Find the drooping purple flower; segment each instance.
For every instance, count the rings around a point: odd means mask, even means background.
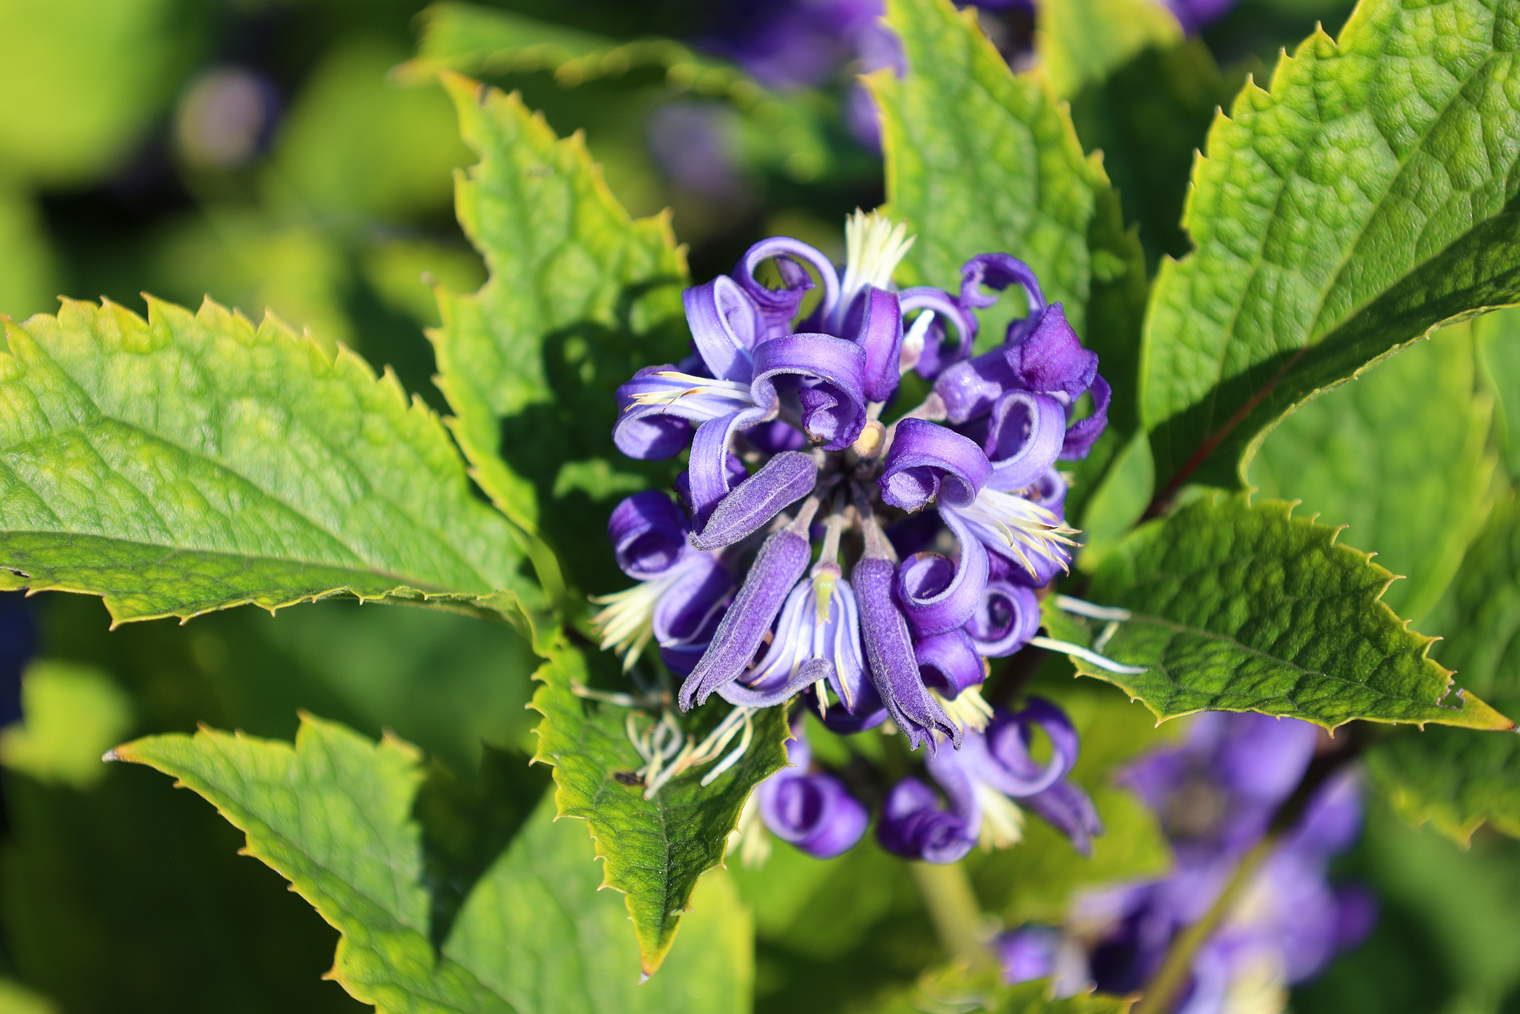
[[[1177,860],[1172,874],[1160,880],[1118,885],[1079,896],[1071,919],[1081,932],[1063,937],[1062,947],[1084,949],[1086,966],[1079,974],[1061,975],[1060,990],[1067,995],[1095,983],[1099,990],[1121,994],[1138,988],[1156,971],[1176,936],[1210,911],[1242,856],[1261,840],[1279,806],[1294,792],[1318,746],[1319,732],[1307,723],[1259,715],[1211,713],[1198,717],[1185,744],[1156,752],[1131,765],[1123,778],[1161,818]],[[1357,944],[1371,928],[1376,906],[1364,891],[1331,887],[1325,874],[1329,858],[1353,843],[1360,825],[1359,778],[1348,770],[1320,785],[1296,826],[1283,837],[1218,930],[1199,950],[1177,1009],[1192,1014],[1219,1014],[1282,994],[1288,986],[1314,976],[1339,951]],[[1031,977],[1032,963],[1021,973],[1006,959],[1004,973],[1012,980]]]
[[[852,795],[840,778],[825,772],[810,773],[811,751],[798,726],[786,744],[791,767],[784,768],[763,781],[756,790],[760,816],[769,832],[816,858],[825,859],[839,855],[853,847],[863,837],[870,819],[866,807]]]
[[[883,815],[879,833],[883,846],[900,854],[933,862],[955,861],[980,840],[988,846],[1007,847],[1022,838],[1023,817],[1017,802],[1029,807],[1068,836],[1082,852],[1091,853],[1090,838],[1103,830],[1090,800],[1081,789],[1064,780],[1078,757],[1078,736],[1063,712],[1048,702],[1034,697],[1020,713],[996,713],[984,733],[968,728],[959,750],[941,750],[927,757],[927,768],[944,795],[944,803],[920,781],[894,790],[894,802]],[[1029,754],[1035,726],[1045,730],[1053,746],[1051,760],[1041,765]],[[951,842],[953,828],[961,840]],[[932,844],[932,855],[923,847]]]

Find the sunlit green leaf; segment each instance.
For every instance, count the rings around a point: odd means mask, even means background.
[[[1471,326],[1480,365],[1480,375],[1485,387],[1495,398],[1495,421],[1497,441],[1506,470],[1512,479],[1520,477],[1520,309],[1509,309],[1486,315],[1474,321]]]
[[[1320,523],[1350,525],[1339,541],[1376,553],[1378,563],[1406,579],[1391,584],[1383,600],[1400,615],[1418,623],[1442,595],[1487,512],[1494,460],[1485,450],[1492,414],[1492,399],[1476,390],[1472,337],[1468,326],[1459,324],[1301,408],[1270,433],[1249,468],[1250,481],[1269,497],[1302,501],[1299,513],[1318,516]]]
[[[1515,169],[1520,159],[1520,101],[1512,85],[1516,66],[1516,8],[1512,0],[1462,0],[1434,7],[1419,0],[1363,0],[1337,40],[1318,32],[1277,65],[1268,91],[1248,83],[1227,117],[1217,118],[1195,172],[1184,223],[1197,250],[1179,262],[1163,264],[1153,291],[1141,379],[1142,418],[1151,434],[1160,486],[1166,491],[1187,480],[1231,486],[1269,427],[1294,408],[1396,349],[1476,310],[1510,302],[1520,293],[1520,221],[1516,213]]]
[[[515,97],[450,74],[444,81],[458,108],[463,137],[483,160],[457,182],[460,223],[486,259],[491,278],[479,292],[468,296],[438,291],[444,325],[432,333],[443,388],[456,417],[450,423],[479,483],[508,515],[531,530],[543,530],[560,548],[575,545],[604,525],[607,511],[628,486],[616,483],[593,491],[559,485],[560,471],[613,457],[609,434],[617,415],[612,391],[642,366],[675,360],[682,354],[684,323],[679,294],[687,279],[684,251],[676,247],[667,216],[632,221],[606,188],[579,135],[562,140]],[[648,466],[617,459],[608,473],[648,475]]]
[[[1041,5],[1037,10],[1037,49],[1054,92],[1063,99],[1072,99],[1084,85],[1100,81],[1147,48],[1173,44],[1182,38],[1181,26],[1164,5],[1144,0],[1068,0],[1064,2]]]
[[[755,712],[751,740],[741,759],[707,787],[699,783],[714,764],[691,768],[668,782],[650,799],[645,799],[645,786],[633,775],[645,764],[629,738],[629,723],[648,730],[660,716],[610,704],[591,701],[573,692],[588,679],[585,656],[565,642],[562,634],[551,633],[535,647],[548,660],[535,676],[541,683],[532,704],[544,717],[537,728],[539,743],[535,759],[555,766],[556,801],[560,815],[585,818],[604,864],[605,884],[625,893],[646,975],[658,969],[673,941],[697,877],[722,861],[728,838],[754,785],[786,764],[785,741],[789,734],[783,707]],[[701,724],[686,723],[685,736],[697,741],[716,724],[708,707]]]
[[[1515,724],[1464,689],[1446,704],[1452,674],[1426,656],[1433,639],[1413,632],[1379,599],[1393,576],[1361,552],[1335,543],[1338,529],[1290,516],[1290,505],[1211,493],[1165,519],[1140,527],[1102,562],[1085,594],[1092,602],[1132,610],[1131,618],[1107,630],[1104,621],[1080,621],[1058,610],[1055,597],[1045,599],[1046,625],[1055,637],[1085,645],[1095,638],[1104,655],[1122,664],[1146,667],[1139,675],[1118,674],[1073,656],[1079,672],[1115,683],[1163,720],[1201,710],[1250,711],[1300,718],[1332,729],[1351,720],[1459,725],[1475,729],[1513,729]]]
[[[392,737],[375,744],[340,726],[306,716],[294,745],[210,731],[148,738],[117,749],[116,757],[161,769],[216,805],[221,814],[248,835],[247,852],[274,868],[342,934],[331,976],[354,996],[385,1013],[423,1009],[551,1014],[571,1010],[610,1014],[626,1011],[723,1012],[740,1010],[749,991],[750,925],[721,873],[706,881],[695,902],[699,941],[672,956],[673,974],[640,986],[638,957],[615,899],[597,894],[599,872],[578,822],[555,822],[553,804],[547,798],[486,864],[488,838],[461,846],[451,821],[472,816],[435,794],[414,801],[425,775],[415,749]],[[466,872],[474,861],[477,876],[436,952],[430,938],[436,913],[424,870]],[[429,851],[445,865],[429,865]]]
[[[1439,830],[1464,843],[1485,822],[1520,838],[1520,735],[1480,735],[1462,730],[1428,729],[1421,733],[1402,733],[1377,744],[1368,763],[1378,785],[1389,794],[1398,810],[1415,823],[1430,822]],[[1447,623],[1438,650],[1442,663],[1454,668],[1465,686],[1472,687],[1501,709],[1520,710],[1520,510],[1512,499],[1496,509],[1483,535],[1471,546],[1443,605]]]
[[[0,587],[69,590],[102,595],[117,621],[202,612],[252,601],[269,608],[345,591],[363,597],[446,598],[470,603],[499,589],[520,588],[518,533],[471,494],[461,462],[434,415],[407,399],[392,375],[378,379],[360,358],[342,350],[336,360],[271,317],[257,327],[208,300],[197,313],[152,300],[147,321],[117,305],[67,302],[59,315],[6,324],[10,352],[0,357],[0,506]]]
[[[981,252],[1007,252],[1032,266],[1049,301],[1059,302],[1086,345],[1100,354],[1100,368],[1115,390],[1108,431],[1089,461],[1080,464],[1071,507],[1075,513],[1135,424],[1134,382],[1146,285],[1140,247],[1135,233],[1127,230],[1098,156],[1084,156],[1069,116],[1040,70],[1015,75],[978,26],[974,9],[957,12],[948,0],[891,0],[887,20],[902,38],[909,71],[901,80],[889,69],[867,78],[880,106],[890,214],[905,220],[917,239],[899,275],[906,281],[958,291],[961,263]],[[979,343],[1000,341],[1008,318],[1023,312],[1018,295],[1010,295],[984,317]]]

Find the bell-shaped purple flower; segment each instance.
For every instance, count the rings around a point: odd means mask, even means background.
[[[864,835],[870,818],[866,807],[850,794],[843,782],[834,775],[822,772],[810,774],[811,750],[798,731],[787,743],[788,757],[792,765],[770,776],[756,788],[759,812],[766,827],[771,833],[818,859],[832,858],[852,848]]]

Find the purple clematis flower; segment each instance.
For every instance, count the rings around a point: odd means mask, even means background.
[[[759,813],[767,830],[819,860],[831,858],[849,850],[864,836],[869,820],[867,808],[851,794],[839,778],[825,772],[809,773],[812,752],[798,727],[787,742],[788,758],[793,766],[777,771],[756,788]]]
[[[982,836],[1006,842],[1013,798],[1066,831],[1081,848],[1099,827],[1087,796],[1062,780],[1077,752],[1069,722],[1043,702],[999,720],[980,695],[990,658],[1010,655],[1037,637],[1041,613],[1035,590],[1069,565],[1072,544],[1063,517],[1066,484],[1054,464],[1076,444],[1090,443],[1105,422],[1100,411],[1072,423],[1071,405],[1101,384],[1096,365],[1023,263],[1006,255],[980,255],[965,263],[957,296],[936,287],[897,291],[892,274],[913,243],[901,225],[858,212],[848,222],[842,270],[809,245],[781,236],[754,243],[734,269],[683,294],[694,352],[680,363],[642,370],[618,390],[617,445],[636,458],[689,456],[673,501],[662,493],[637,493],[615,510],[608,529],[619,564],[640,585],[604,599],[596,621],[605,643],[632,661],[651,640],[681,683],[675,702],[686,711],[716,694],[736,706],[731,723],[683,756],[713,757],[750,710],[783,704],[800,695],[833,730],[848,734],[889,722],[915,748],[926,747],[935,784],[903,783],[889,798],[882,833],[910,853],[946,857]],[[982,387],[955,381],[956,370],[984,362],[968,358],[981,310],[1014,285],[1024,291],[1030,315],[1011,326]],[[905,372],[916,369],[937,375],[936,391],[889,423],[882,420]],[[1051,765],[1032,765],[1025,750],[1034,726],[1043,726],[1059,748]],[[668,737],[636,744],[660,766]],[[952,420],[941,392],[970,392]]]
[[[1155,753],[1130,766],[1124,779],[1161,818],[1177,858],[1174,872],[1162,880],[1120,885],[1080,896],[1071,917],[1075,932],[1063,937],[1059,950],[1083,955],[1063,970],[1039,964],[1035,937],[1007,938],[1003,970],[1010,981],[1055,976],[1060,994],[1068,995],[1090,987],[1119,994],[1138,988],[1156,971],[1176,935],[1208,913],[1242,855],[1260,841],[1279,805],[1294,791],[1317,748],[1320,733],[1307,723],[1260,715],[1211,713],[1198,717],[1185,744]],[[1325,873],[1330,856],[1352,844],[1360,827],[1359,778],[1353,770],[1334,777],[1319,788],[1299,822],[1279,844],[1228,917],[1194,959],[1192,978],[1175,1008],[1187,1014],[1219,1014],[1238,1009],[1279,1009],[1287,987],[1319,973],[1334,955],[1364,939],[1375,918],[1375,903],[1364,891],[1330,886]]]
[[[902,855],[931,862],[954,862],[979,841],[990,847],[1006,847],[1022,839],[1023,815],[1015,799],[1063,831],[1084,854],[1091,854],[1091,838],[1103,830],[1088,795],[1065,780],[1078,756],[1078,736],[1063,712],[1048,702],[1034,697],[1022,712],[995,714],[984,733],[967,730],[959,750],[934,752],[927,760],[928,770],[943,793],[948,807],[922,782],[909,778],[893,788],[878,831],[883,847]],[[1028,753],[1036,725],[1048,734],[1053,748],[1051,760],[1042,766]]]

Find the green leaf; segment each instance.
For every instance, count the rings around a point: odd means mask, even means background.
[[[1134,376],[1138,368],[1139,330],[1146,293],[1143,259],[1136,233],[1125,229],[1118,201],[1103,172],[1100,155],[1084,156],[1067,111],[1039,70],[1016,75],[978,26],[974,9],[957,12],[948,0],[890,0],[887,20],[902,40],[909,70],[901,80],[888,68],[866,78],[880,106],[890,214],[904,220],[917,239],[899,274],[904,281],[956,290],[962,262],[979,253],[1001,251],[1023,259],[1036,271],[1048,300],[1062,303],[1074,328],[1100,357],[1100,369],[1115,389],[1108,433],[1079,471],[1072,511],[1080,512],[1080,502],[1135,427]],[[981,342],[1000,340],[1008,318],[1023,311],[1015,294],[984,315]]]
[[[58,1014],[58,1008],[52,1001],[40,994],[28,989],[7,978],[0,978],[0,1010],[10,1014]]]
[[[379,379],[357,355],[342,349],[335,360],[272,317],[258,327],[208,300],[197,313],[151,299],[147,321],[118,305],[66,302],[59,315],[5,323],[10,351],[0,357],[0,524],[0,587],[99,593],[117,622],[171,615],[185,617],[246,602],[275,607],[343,592],[369,598],[474,602],[501,589],[527,588],[517,576],[519,537],[507,522],[473,497],[459,459],[433,413],[407,399],[392,374]]]
[[[104,773],[99,757],[129,731],[132,720],[130,701],[106,675],[92,668],[48,661],[34,662],[22,675],[21,696],[24,721],[0,730],[0,764],[45,782],[59,782],[83,789],[92,786]]]
[[[1165,6],[1146,0],[1068,0],[1038,7],[1036,49],[1055,94],[1062,99],[1074,98],[1085,84],[1101,81],[1146,48],[1167,45],[1182,40],[1181,25]]]
[[[616,477],[600,488],[560,484],[559,475],[607,459],[616,411],[613,391],[642,367],[680,358],[685,332],[680,293],[688,278],[683,249],[676,247],[667,215],[633,221],[609,193],[580,136],[559,140],[541,117],[529,112],[518,98],[448,73],[443,82],[457,104],[462,135],[482,160],[457,182],[459,222],[486,259],[491,279],[474,295],[438,292],[443,326],[432,332],[442,387],[456,416],[450,426],[472,467],[472,474],[502,510],[530,531],[543,531],[556,546],[569,547],[603,528],[610,505],[633,484]],[[650,475],[668,473],[670,466],[619,460],[606,472],[644,485]],[[601,581],[611,581],[610,554],[599,554]]]
[[[1233,486],[1270,426],[1299,405],[1408,343],[1482,309],[1512,302],[1520,291],[1520,216],[1515,202],[1520,146],[1520,102],[1511,86],[1520,39],[1514,0],[1460,0],[1434,8],[1420,0],[1363,0],[1336,42],[1320,31],[1279,63],[1268,92],[1250,83],[1210,131],[1205,157],[1196,164],[1184,223],[1197,250],[1181,261],[1164,263],[1154,286],[1141,369],[1141,415],[1151,437],[1164,495],[1187,480]]]
[[[1431,729],[1419,734],[1404,733],[1377,744],[1368,761],[1368,769],[1402,814],[1415,823],[1431,822],[1439,830],[1465,844],[1484,822],[1520,838],[1520,736],[1478,736],[1459,730]],[[1520,507],[1511,499],[1496,509],[1483,533],[1471,546],[1444,603],[1449,622],[1440,649],[1441,660],[1459,671],[1465,685],[1478,689],[1499,708],[1520,708]]]
[[[1419,623],[1440,598],[1489,509],[1494,457],[1485,450],[1492,414],[1493,399],[1477,390],[1470,327],[1459,324],[1308,404],[1270,432],[1250,467],[1250,479],[1267,497],[1302,501],[1302,512],[1325,522],[1350,525],[1342,539],[1377,554],[1378,563],[1409,579],[1392,583],[1383,600],[1400,615]]]
[[[59,0],[45,4],[9,3],[0,8],[0,37],[7,41],[6,73],[0,80],[0,162],[8,173],[56,184],[80,184],[118,168],[172,100],[188,72],[201,62],[193,33],[204,23],[195,8],[185,8],[169,0],[121,0],[104,6],[91,0]]]
[[[887,68],[866,78],[880,107],[890,213],[908,222],[908,231],[918,237],[898,275],[906,282],[957,290],[961,264],[976,253],[1009,252],[1033,267],[1050,302],[1063,302],[1071,324],[1083,335],[1093,270],[1086,237],[1095,207],[1094,189],[1107,187],[1099,158],[1085,158],[1069,119],[1041,73],[1015,74],[977,25],[975,9],[957,12],[948,0],[889,0],[886,20],[902,40],[909,70],[903,79]],[[991,326],[992,340],[1001,339],[1001,328]],[[1022,309],[1002,307],[1009,317]]]
[[[1448,724],[1480,729],[1513,729],[1515,724],[1466,690],[1458,691],[1459,704],[1444,705],[1453,674],[1426,656],[1433,639],[1411,631],[1380,599],[1393,576],[1365,554],[1336,543],[1339,529],[1290,516],[1291,506],[1274,500],[1251,505],[1244,495],[1213,494],[1137,530],[1101,564],[1085,594],[1090,601],[1133,610],[1130,620],[1117,624],[1100,650],[1120,663],[1147,667],[1141,675],[1118,675],[1073,657],[1078,672],[1110,681],[1144,703],[1161,720],[1204,710],[1249,711],[1299,718],[1332,729],[1351,720]],[[1086,645],[1097,630],[1058,610],[1052,597],[1045,600],[1045,622],[1054,637]]]
[[[425,81],[443,69],[471,75],[550,70],[561,85],[572,86],[600,77],[620,75],[641,66],[665,70],[669,84],[707,94],[725,94],[752,101],[762,90],[731,64],[699,55],[672,39],[650,38],[625,41],[535,19],[518,13],[455,2],[439,2],[426,8],[417,56],[400,70],[404,81]]]
[[[749,990],[749,923],[725,877],[711,877],[697,897],[700,944],[676,953],[685,967],[647,987],[638,985],[638,960],[615,901],[597,894],[598,873],[578,824],[554,821],[552,804],[546,799],[473,885],[438,952],[430,942],[432,900],[426,890],[424,829],[414,817],[414,800],[425,775],[416,750],[392,737],[376,744],[338,725],[305,716],[294,745],[217,732],[151,737],[116,749],[116,758],[151,765],[211,801],[228,820],[247,834],[247,852],[279,871],[342,935],[331,977],[382,1013],[419,1010],[511,1012],[537,1014],[581,1011],[610,1014],[626,1011],[739,1011]],[[415,807],[423,821],[445,819],[425,832],[434,845],[452,833],[436,797]]]
[[[1495,399],[1495,425],[1497,441],[1506,471],[1511,478],[1520,478],[1520,309],[1510,309],[1489,314],[1475,320],[1471,325],[1479,362],[1481,380],[1485,388]]]
[[[543,634],[534,647],[548,659],[534,677],[542,682],[531,705],[544,716],[537,729],[539,742],[535,760],[553,764],[559,815],[585,818],[604,864],[605,884],[625,893],[646,976],[658,969],[673,941],[697,877],[722,862],[727,840],[754,785],[787,764],[784,744],[789,735],[784,708],[770,708],[754,713],[753,740],[739,762],[706,788],[699,784],[706,767],[694,768],[672,779],[650,800],[631,775],[645,763],[628,738],[629,711],[617,705],[593,702],[574,693],[574,687],[588,683],[587,658],[567,644],[561,632]],[[713,708],[698,713],[709,721],[686,724],[685,735],[694,742],[713,726]],[[638,711],[632,721],[646,729],[658,718]]]
[[[1217,111],[1237,93],[1243,75],[1223,75],[1203,41],[1197,37],[1145,48],[1073,96],[1071,115],[1085,151],[1102,151],[1104,169],[1121,198],[1126,220],[1140,224],[1148,266],[1153,270],[1161,253],[1180,258],[1192,248],[1180,224],[1190,170]],[[1060,4],[1041,9],[1060,10]]]

